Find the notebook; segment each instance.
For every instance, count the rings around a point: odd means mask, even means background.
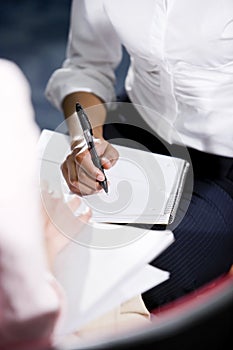
[[[110,183],[108,195],[103,191],[97,194],[82,197],[82,201],[81,212],[86,205],[92,209],[94,222],[150,224],[166,225],[173,222],[177,211],[184,185],[189,165],[187,161],[179,158],[162,155],[118,145],[114,145],[119,153],[119,159],[115,165],[110,169],[105,171],[106,177]],[[66,184],[60,169],[61,164],[70,152],[69,139],[67,135],[57,132],[44,129],[41,134],[38,145],[39,155],[41,159],[40,180],[44,180],[48,181],[54,190],[62,194],[67,201],[71,194]]]

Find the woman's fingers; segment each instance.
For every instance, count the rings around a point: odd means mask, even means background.
[[[70,191],[80,196],[89,195],[97,192],[102,190],[102,188],[98,181],[104,181],[104,176],[103,172],[94,165],[89,151],[86,149],[80,153],[80,150],[74,149],[72,153],[68,155],[66,159],[63,163],[61,167],[62,173],[66,181]],[[116,162],[119,156],[117,150],[110,144],[104,140],[99,140],[96,144],[96,149],[99,156],[100,156],[103,168],[108,169],[112,167]]]
[[[111,144],[104,140],[101,144],[97,144],[96,148],[98,153],[101,154],[101,161],[104,168],[107,169],[111,168],[117,161],[119,157],[119,153],[118,152]]]
[[[81,198],[76,196],[67,202],[64,202],[62,198],[55,198],[47,192],[43,191],[43,205],[45,217],[45,233],[47,237],[57,239],[58,236],[63,235],[67,238],[72,238],[77,235],[78,235],[82,228],[90,219],[92,214],[90,209],[85,206],[83,211],[80,215],[75,215],[75,213],[78,209],[81,203]]]

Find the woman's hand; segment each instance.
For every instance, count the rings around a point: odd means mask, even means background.
[[[54,198],[47,190],[43,190],[41,194],[42,196],[42,209],[43,225],[45,240],[45,245],[47,252],[48,256],[48,260],[51,270],[53,270],[54,263],[56,256],[70,241],[72,239],[81,232],[83,226],[87,224],[91,217],[91,210],[89,209],[79,216],[75,216],[74,213],[80,205],[81,199],[75,196],[73,199],[66,203],[60,198]]]
[[[102,188],[98,181],[103,181],[104,177],[103,173],[93,164],[90,153],[85,145],[84,147],[75,147],[70,155],[68,155],[66,159],[61,166],[61,170],[69,188],[72,192],[81,196],[95,193],[103,189]],[[95,145],[97,153],[101,160],[102,165],[104,169],[108,169],[112,167],[116,162],[119,156],[118,151],[108,142],[102,138],[100,139],[95,139]]]

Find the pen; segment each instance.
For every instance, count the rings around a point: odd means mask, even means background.
[[[101,170],[105,177],[104,181],[99,181],[100,184],[107,194],[108,192],[108,187],[107,180],[105,175],[103,166],[102,165],[99,157],[97,154],[93,138],[93,133],[91,125],[89,120],[81,105],[78,103],[76,103],[76,111],[79,118],[80,123],[83,130],[83,132],[88,148],[89,152],[90,152],[93,164],[100,170]]]

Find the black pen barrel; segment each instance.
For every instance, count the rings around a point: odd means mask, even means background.
[[[105,181],[99,181],[100,184],[107,194],[108,190],[108,187],[107,180],[105,175],[103,166],[102,165],[99,157],[96,151],[94,142],[92,128],[89,120],[88,117],[82,107],[79,103],[76,103],[76,111],[79,118],[80,123],[83,130],[84,135],[89,151],[90,152],[93,164],[100,170],[101,170],[105,177]]]
[[[90,148],[89,150],[90,152],[93,164],[100,170],[101,170],[105,177],[105,180],[103,181],[99,181],[100,184],[107,194],[108,190],[107,180],[106,178],[103,167],[101,163],[101,161],[98,155],[97,154],[96,149],[94,148]]]

